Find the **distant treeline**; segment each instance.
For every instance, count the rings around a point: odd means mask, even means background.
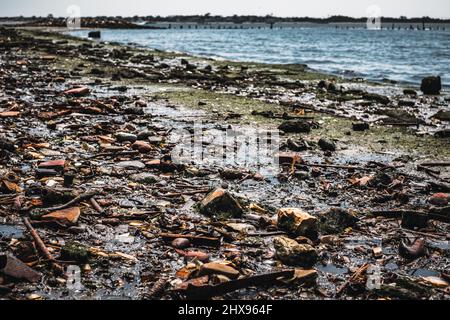
[[[339,15],[326,18],[298,17],[290,17],[262,16],[249,15],[243,16],[233,15],[235,16],[223,16],[201,15],[193,15],[189,16],[171,16],[165,17],[155,16],[139,17],[137,16],[130,18],[138,22],[138,20],[152,22],[191,22],[204,23],[213,22],[244,23],[278,23],[282,22],[303,23],[301,22],[318,23],[359,23],[367,21],[367,17],[357,18]],[[394,23],[419,23],[423,22],[430,23],[449,23],[450,19],[441,19],[426,17],[409,18],[405,17],[396,18],[388,17],[384,17],[380,18],[385,22]]]
[[[278,17],[270,15],[265,16],[247,15],[242,15],[224,16],[205,14],[207,15],[194,15],[158,16],[144,16],[124,17],[120,16],[112,17],[103,16],[91,17],[93,19],[99,19],[106,20],[110,19],[131,22],[146,22],[153,23],[158,22],[183,23],[187,22],[200,23],[233,23],[237,24],[248,23],[320,23],[324,24],[331,23],[363,23],[367,21],[367,17],[357,18],[339,15],[326,18],[298,17]],[[442,19],[427,17],[420,17],[412,18],[402,17],[398,18],[388,17],[381,17],[382,21],[386,23],[450,23],[450,19]],[[53,19],[52,15],[45,17],[22,17],[24,16],[16,17],[0,18],[0,20],[6,20],[27,21]]]

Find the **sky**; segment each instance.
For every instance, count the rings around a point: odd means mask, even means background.
[[[208,13],[222,15],[244,14],[257,15],[264,15],[271,14],[282,17],[304,16],[317,17],[327,17],[331,15],[344,15],[356,17],[366,17],[368,8],[374,5],[379,6],[382,16],[397,17],[401,16],[414,17],[428,16],[438,18],[450,18],[450,0],[335,0],[223,0],[219,1],[207,0],[91,0],[0,0],[0,16],[46,16],[50,14],[57,16],[67,16],[67,9],[72,5],[76,5],[80,8],[81,16],[90,16],[105,15],[110,16],[159,15],[163,16],[176,15],[203,14]]]

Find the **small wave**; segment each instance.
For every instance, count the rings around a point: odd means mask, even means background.
[[[338,32],[325,28],[307,28],[303,29],[285,29],[272,32],[253,30],[242,32],[235,32],[235,30],[196,30],[153,30],[149,31],[135,30],[104,30],[103,41],[125,43],[138,41],[140,45],[175,52],[195,54],[220,60],[250,61],[266,63],[303,63],[321,71],[351,77],[360,76],[370,79],[382,80],[386,78],[406,82],[419,83],[423,77],[432,74],[450,74],[448,44],[450,37],[450,29],[438,34],[440,36],[424,36],[424,32],[416,33],[408,33],[407,41],[401,41],[397,32],[370,33],[370,37],[365,30],[349,30],[345,32]],[[74,31],[69,34],[80,37],[87,37],[87,31]]]

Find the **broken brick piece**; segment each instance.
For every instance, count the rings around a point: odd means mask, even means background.
[[[63,170],[65,166],[65,160],[54,160],[45,162],[39,164],[39,168],[42,169],[48,169]]]
[[[48,221],[53,221],[58,222],[65,225],[75,225],[78,221],[80,214],[80,208],[78,207],[73,207],[61,210],[50,213],[43,216],[42,219]]]
[[[14,111],[8,111],[4,112],[0,112],[0,118],[13,118],[18,117],[20,116],[20,112]]]

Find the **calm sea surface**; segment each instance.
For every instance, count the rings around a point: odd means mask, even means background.
[[[440,74],[446,87],[450,86],[450,29],[425,31],[415,30],[391,30],[337,29],[330,27],[307,27],[309,28],[222,30],[199,29],[133,30],[102,30],[102,41],[130,43],[157,49],[181,52],[202,56],[239,61],[248,61],[285,64],[294,63],[306,64],[314,69],[348,77],[362,77],[367,79],[380,81],[386,79],[418,85],[424,76]],[[72,35],[87,37],[87,31],[74,31]]]

